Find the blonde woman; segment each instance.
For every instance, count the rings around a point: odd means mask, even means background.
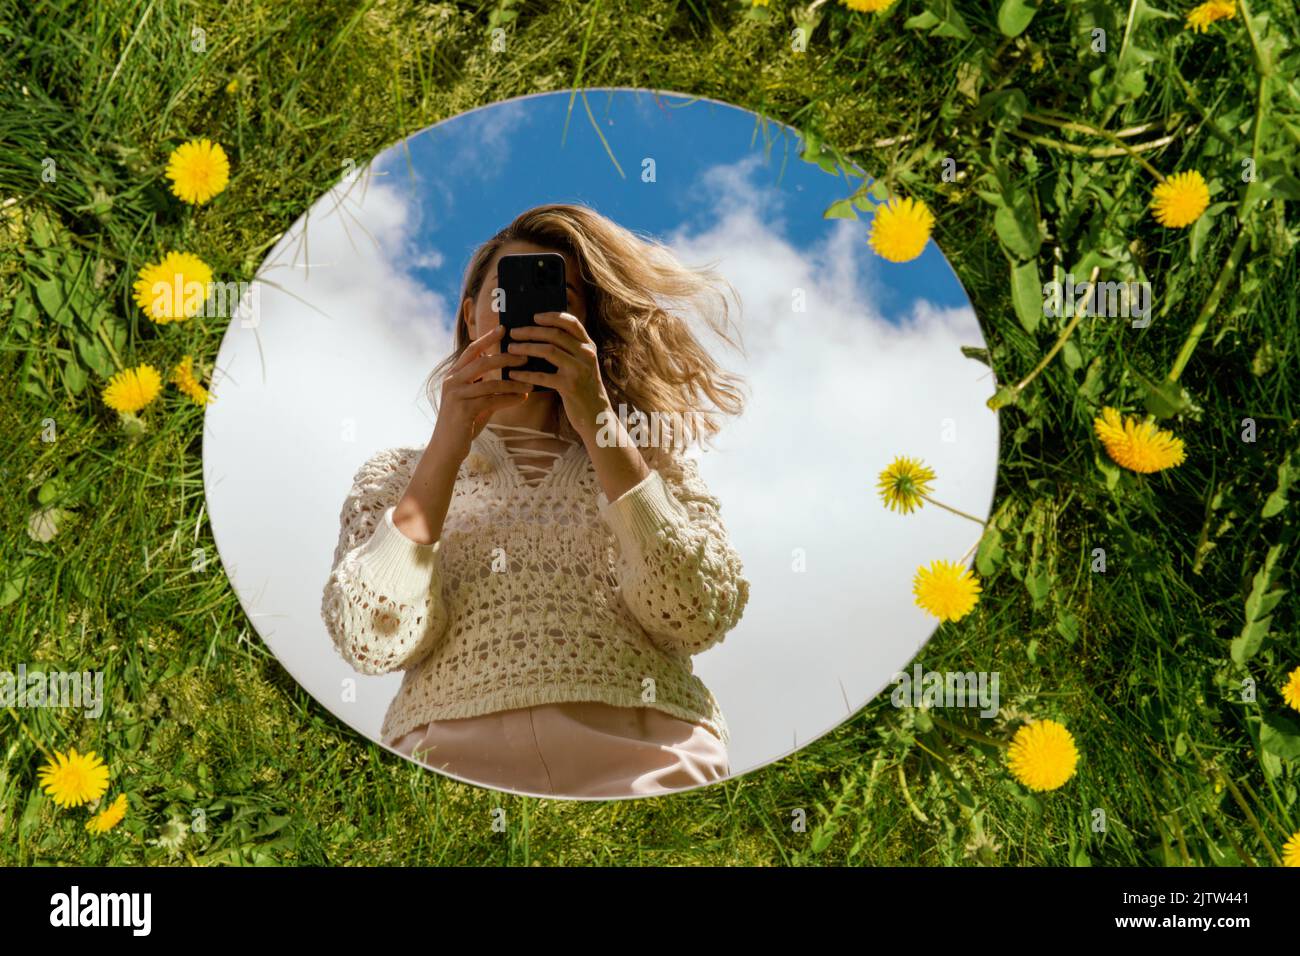
[[[532,793],[593,797],[646,795],[694,786],[728,776],[729,729],[713,695],[693,672],[692,657],[721,641],[741,618],[750,590],[713,498],[684,449],[717,433],[719,415],[741,412],[740,379],[720,369],[690,330],[682,312],[692,312],[733,346],[723,280],[711,269],[687,269],[660,243],[640,237],[583,205],[551,204],[528,210],[475,251],[465,275],[453,354],[434,370],[427,385],[438,416],[428,445],[384,450],[362,465],[342,509],[340,536],[322,601],[322,616],[338,652],[361,674],[406,673],[383,722],[384,743],[430,766],[477,783]],[[497,262],[503,255],[558,251],[565,259],[567,311],[536,314],[533,326],[513,330],[505,352],[499,346],[505,334],[493,305]],[[531,354],[552,363],[553,373],[518,370]]]

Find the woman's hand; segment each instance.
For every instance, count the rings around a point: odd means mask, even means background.
[[[440,407],[431,444],[450,457],[458,464],[467,457],[473,441],[496,410],[521,404],[534,389],[532,384],[516,380],[484,377],[495,370],[522,365],[528,360],[524,356],[490,351],[498,348],[505,328],[499,325],[469,344],[452,368],[442,387]]]
[[[513,328],[507,353],[523,356],[538,356],[552,363],[558,370],[554,373],[513,370],[510,378],[526,383],[549,386],[560,395],[569,422],[589,447],[600,426],[600,413],[612,411],[600,372],[597,349],[581,322],[572,314],[565,312],[545,312],[534,315],[535,325]]]

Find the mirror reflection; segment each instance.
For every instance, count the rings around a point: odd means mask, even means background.
[[[867,242],[872,219],[823,216],[862,182],[804,161],[797,133],[731,105],[640,90],[588,90],[573,109],[567,91],[492,104],[421,131],[352,171],[277,241],[253,284],[245,320],[231,322],[219,355],[203,450],[209,509],[222,560],[254,626],[295,679],[334,714],[366,737],[451,778],[517,793],[588,800],[648,796],[704,786],[765,765],[826,734],[894,683],[939,623],[916,603],[916,569],[939,558],[966,565],[980,527],[989,510],[996,475],[997,417],[983,404],[995,389],[988,368],[961,352],[984,343],[969,300],[933,240],[895,262]],[[938,507],[887,508],[876,483],[903,456],[927,472]]]

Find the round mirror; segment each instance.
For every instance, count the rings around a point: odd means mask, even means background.
[[[940,560],[968,566],[995,489],[998,440],[991,371],[966,353],[985,344],[967,296],[933,240],[887,260],[868,239],[880,214],[864,194],[871,181],[808,161],[795,131],[724,103],[640,90],[613,89],[536,95],[489,105],[422,130],[373,158],[340,159],[341,179],[273,246],[221,346],[204,435],[205,490],[220,556],[253,626],[294,678],[337,717],[372,740],[459,780],[535,796],[607,799],[685,790],[754,770],[818,739],[891,687],[941,622],[917,603],[917,570]],[[623,445],[521,424],[522,407],[592,410],[603,397],[532,394],[494,415],[465,448],[436,431],[439,414],[467,415],[464,393],[450,406],[435,372],[484,322],[513,313],[563,339],[532,338],[577,356],[563,387],[578,395],[584,338],[594,344],[610,410],[630,398],[652,405],[609,425]],[[561,313],[583,312],[577,329],[542,324],[533,309],[555,304],[556,275],[542,266],[514,301],[497,273],[505,256],[551,252],[564,258]],[[664,436],[689,432],[684,411],[719,427],[706,442],[665,448]],[[520,221],[573,241],[490,240]],[[881,474],[896,464],[897,506],[881,497]],[[466,296],[467,272],[478,270],[480,295]],[[647,427],[660,411],[672,427]]]

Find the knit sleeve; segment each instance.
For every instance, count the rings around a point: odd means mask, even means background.
[[[719,502],[712,496],[699,475],[696,461],[682,457],[669,458],[638,484],[610,503],[602,493],[599,497],[600,514],[618,542],[617,570],[620,590],[626,606],[656,644],[675,654],[696,655],[717,643],[739,622],[748,599],[749,582],[743,575],[742,561],[730,542],[720,516]]]
[[[392,513],[410,478],[406,456],[418,454],[414,449],[381,451],[359,469],[341,509],[339,538],[322,596],[321,615],[338,653],[358,672],[372,676],[413,667],[431,651],[447,630],[447,612],[441,593],[442,571],[441,541],[426,545],[409,540],[392,522]]]

